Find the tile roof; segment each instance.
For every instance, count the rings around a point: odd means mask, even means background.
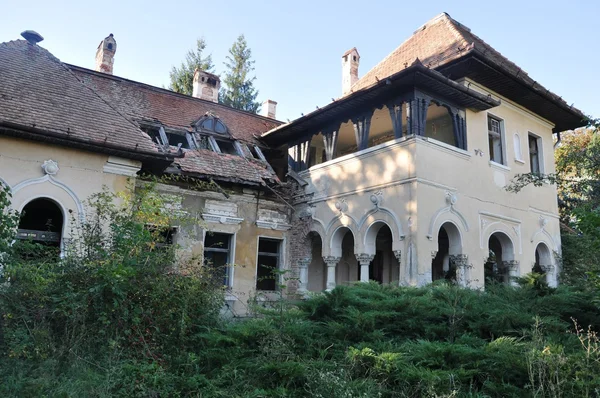
[[[471,54],[476,54],[492,65],[503,70],[512,77],[541,96],[547,98],[560,107],[575,115],[583,117],[583,113],[579,110],[570,106],[559,96],[551,92],[529,77],[527,73],[480,38],[472,33],[470,29],[452,18],[447,13],[442,13],[426,23],[415,31],[413,35],[369,71],[353,85],[352,90],[355,91],[363,89],[376,83],[378,79],[383,79],[411,65],[417,58],[426,66],[436,69]]]
[[[234,109],[230,107],[163,89],[111,75],[100,73],[80,67],[69,65],[72,71],[90,87],[107,101],[115,106],[135,121],[147,121],[158,122],[168,127],[191,130],[191,125],[207,112],[211,112],[225,123],[234,139],[248,143],[261,144],[256,137],[269,130],[281,124],[281,122],[251,113]]]
[[[75,74],[49,52],[40,46],[31,44],[24,40],[17,40],[0,44],[0,124],[36,129],[53,137],[62,139],[83,142],[92,146],[120,148],[125,150],[159,154],[158,150],[149,137],[116,109],[83,84]]]
[[[236,182],[255,184],[262,184],[264,180],[278,181],[277,177],[264,162],[233,155],[216,153],[209,150],[187,150],[184,158],[175,159],[175,165],[185,174],[202,177],[211,177],[217,180],[223,181]]]

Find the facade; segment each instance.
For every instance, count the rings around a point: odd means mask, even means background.
[[[193,96],[186,96],[112,75],[117,43],[112,33],[97,46],[95,71],[62,63],[38,44],[42,37],[34,32],[23,32],[24,39],[0,44],[0,181],[12,190],[14,208],[24,212],[19,229],[20,237],[49,242],[60,249],[76,224],[87,220],[86,198],[106,188],[113,193],[135,188],[140,174],[183,177],[176,182],[159,184],[159,190],[175,198],[177,210],[198,216],[198,225],[172,225],[168,234],[184,255],[197,255],[214,264],[222,265],[229,309],[235,314],[246,314],[248,300],[260,294],[267,299],[278,290],[277,280],[268,276],[272,269],[293,271],[300,281],[290,283],[291,292],[321,291],[352,282],[374,280],[383,283],[420,286],[441,279],[454,280],[463,287],[480,288],[490,279],[506,282],[535,268],[546,273],[549,284],[557,284],[558,269],[555,254],[561,252],[556,187],[527,188],[515,195],[504,189],[517,173],[554,171],[553,145],[560,132],[582,125],[583,114],[543,87],[446,13],[428,22],[366,75],[359,77],[360,55],[355,47],[342,55],[342,96],[326,106],[285,125],[275,119],[277,102],[269,100],[263,104],[264,117],[217,104],[220,77],[201,71],[195,71]],[[210,183],[211,189],[194,189],[194,181]]]
[[[508,282],[535,269],[544,272],[550,285],[556,285],[558,269],[555,255],[560,253],[560,233],[556,190],[554,186],[528,187],[517,194],[508,192],[506,187],[517,173],[554,173],[553,135],[583,125],[583,114],[546,89],[462,25],[444,13],[423,25],[405,42],[364,76],[358,77],[359,54],[355,47],[342,56],[343,96],[327,106],[264,134],[262,139],[271,146],[281,145],[289,150],[289,163],[304,191],[296,198],[297,214],[310,227],[296,260],[302,291],[318,291],[357,281],[375,280],[384,283],[419,286],[441,279],[450,279],[465,287],[483,288],[488,280]]]

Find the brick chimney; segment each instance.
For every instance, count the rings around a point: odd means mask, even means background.
[[[276,119],[276,110],[277,102],[276,102],[272,100],[267,100],[262,103],[261,111],[261,115],[272,119]]]
[[[343,54],[342,59],[342,87],[343,95],[350,93],[352,87],[358,80],[358,71],[360,56],[355,46]]]
[[[96,56],[96,64],[95,69],[96,71],[113,75],[114,54],[115,55],[117,45],[112,33],[107,37],[101,41],[97,49]]]
[[[217,103],[218,101],[218,95],[220,87],[220,80],[219,76],[213,74],[199,69],[196,69],[194,73],[193,84],[193,97],[199,98]]]

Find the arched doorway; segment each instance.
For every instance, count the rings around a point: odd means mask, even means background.
[[[456,264],[451,260],[462,253],[462,245],[460,233],[456,225],[450,222],[446,222],[440,227],[437,238],[438,245],[438,249],[432,261],[432,281],[445,279],[457,282],[457,273]]]
[[[307,291],[321,291],[325,290],[326,284],[326,277],[327,271],[326,266],[323,260],[322,247],[322,240],[320,235],[315,232],[310,232],[307,237],[311,246],[311,260],[308,265],[307,274]]]
[[[28,240],[48,246],[60,248],[64,222],[64,218],[62,210],[53,200],[46,198],[39,198],[31,201],[25,205],[22,211],[18,228],[18,239]]]
[[[375,237],[375,255],[369,265],[369,275],[368,279],[382,283],[390,283],[394,280],[398,280],[399,276],[399,270],[398,261],[394,254],[392,247],[393,239],[392,231],[387,224],[381,223]],[[360,268],[359,270],[358,278],[360,279]]]
[[[546,244],[541,242],[536,246],[535,253],[535,262],[531,271],[547,275],[546,276],[546,281],[549,286],[556,286],[555,270],[552,259],[552,253]]]
[[[514,262],[514,247],[512,242],[508,236],[501,232],[495,232],[489,238],[488,243],[489,255],[484,267],[485,284],[496,283],[511,283],[511,279],[514,275],[514,270],[511,271],[511,267],[516,267],[516,262]]]

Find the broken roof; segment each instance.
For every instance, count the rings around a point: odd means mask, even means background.
[[[470,29],[453,19],[446,13],[442,13],[417,29],[411,37],[403,43],[356,82],[351,89],[355,92],[364,89],[412,64],[418,57],[425,66],[438,70],[455,80],[461,77],[469,77],[554,123],[557,131],[572,129],[583,125],[585,116],[581,111],[569,105],[559,96],[551,92],[528,76],[524,71],[473,33]],[[470,63],[464,62],[474,58],[479,62]]]
[[[159,123],[167,127],[192,131],[192,124],[207,113],[211,113],[223,121],[234,139],[248,143],[262,145],[257,139],[262,133],[278,126],[281,122],[252,113],[235,109],[224,105],[163,89],[115,76],[97,72],[84,68],[68,65],[74,73],[103,98],[129,117],[137,122],[148,122]]]
[[[164,159],[166,155],[160,154],[148,135],[120,113],[118,109],[105,101],[92,90],[85,86],[75,74],[48,51],[41,47],[23,40],[0,43],[0,133],[31,139],[38,139],[62,145],[75,145],[79,147],[102,152],[116,153],[122,156],[137,159],[144,156]]]

